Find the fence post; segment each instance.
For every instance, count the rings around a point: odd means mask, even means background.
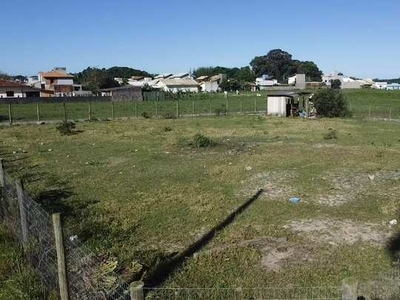
[[[52,218],[53,224],[57,256],[57,264],[59,284],[60,296],[60,300],[68,300],[69,298],[68,292],[67,273],[66,266],[65,253],[63,237],[61,222],[60,213],[56,213],[52,214]]]
[[[157,119],[158,116],[158,101],[155,101],[155,115]]]
[[[212,101],[210,97],[209,104],[209,114],[212,115]]]
[[[135,117],[138,118],[138,110],[137,103],[136,101],[134,105],[135,107]]]
[[[131,300],[144,300],[144,290],[143,292],[144,283],[141,281],[135,281],[137,282],[132,282],[130,285],[130,294]]]
[[[20,214],[21,229],[22,235],[22,240],[24,247],[27,245],[28,241],[28,226],[27,217],[24,205],[24,200],[23,185],[21,180],[17,179],[15,182],[18,201]]]
[[[242,115],[243,113],[243,99],[240,99],[240,111]]]
[[[229,110],[229,101],[227,97],[226,99],[226,103],[225,104],[227,114]]]
[[[370,120],[371,116],[371,106],[369,106],[369,114],[368,115]]]
[[[36,106],[37,118],[37,122],[40,123],[40,107],[38,102]]]
[[[0,183],[1,187],[5,187],[5,175],[4,166],[4,162],[2,158],[0,158]]]
[[[88,106],[88,115],[90,121],[91,119],[91,104],[89,101]]]
[[[389,111],[389,121],[392,121],[392,109],[390,106]]]
[[[192,116],[195,117],[195,102],[193,99],[192,104]]]
[[[111,110],[112,116],[113,121],[115,117],[114,106],[114,101],[112,101],[111,103],[112,105]]]
[[[63,102],[63,109],[64,117],[64,121],[67,122],[67,115],[66,108],[66,104],[67,103]]]
[[[176,117],[179,118],[179,100],[177,100],[176,103]]]
[[[342,300],[357,300],[358,296],[358,281],[352,278],[344,278],[342,282]]]
[[[11,102],[8,106],[9,121],[9,124],[12,125],[12,115]]]
[[[254,112],[257,113],[257,98],[255,98],[254,101]]]

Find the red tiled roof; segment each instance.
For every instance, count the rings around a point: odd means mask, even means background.
[[[75,77],[71,75],[66,73],[56,71],[52,71],[50,72],[40,72],[41,76],[45,78],[72,78]]]
[[[27,87],[27,86],[17,82],[3,79],[0,79],[0,87]]]

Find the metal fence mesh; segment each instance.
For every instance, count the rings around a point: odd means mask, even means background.
[[[0,212],[1,219],[18,241],[24,245],[24,251],[29,262],[40,276],[47,290],[58,292],[57,256],[52,218],[42,207],[23,191],[17,192],[16,184],[6,172],[4,178],[4,186],[1,191]],[[101,260],[89,250],[67,230],[63,229],[67,271],[69,295],[71,299],[129,299],[129,284],[121,280],[114,271],[115,267],[112,262]],[[25,215],[27,231],[25,239],[22,230],[21,215]]]

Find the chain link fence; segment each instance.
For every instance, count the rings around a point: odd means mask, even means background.
[[[23,247],[27,260],[40,276],[44,285],[49,292],[58,293],[59,287],[56,244],[52,216],[48,213],[28,195],[24,192],[21,185],[4,172],[0,178],[3,185],[0,204],[0,216],[2,221],[16,239],[20,242]],[[106,299],[115,300],[130,299],[129,292],[129,284],[120,279],[115,272],[116,263],[100,259],[88,249],[67,230],[63,229],[68,291],[70,299]]]

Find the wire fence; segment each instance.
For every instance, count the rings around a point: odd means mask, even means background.
[[[44,285],[48,291],[58,293],[59,287],[57,255],[53,221],[52,216],[24,192],[21,185],[4,172],[2,177],[3,185],[0,206],[0,217],[3,222],[22,245],[28,261],[40,276]],[[67,230],[63,229],[66,264],[67,266],[68,291],[70,299],[130,299],[129,292],[129,284],[120,279],[115,272],[116,264],[105,259],[101,260],[90,251]]]
[[[175,288],[143,287],[143,285],[130,284],[121,279],[116,272],[117,262],[107,257],[101,258],[97,256],[81,243],[67,228],[62,229],[65,254],[67,284],[69,299],[108,299],[113,300],[174,299],[190,300],[205,299],[331,299],[359,299],[360,295],[368,299],[400,299],[400,270],[398,266],[387,272],[382,273],[369,280],[359,282],[344,283],[340,286],[310,287],[289,286],[284,288]],[[56,244],[54,218],[29,196],[25,192],[19,180],[14,181],[4,170],[0,158],[0,183],[1,187],[0,219],[23,247],[27,260],[40,276],[47,291],[57,293],[61,285],[59,263],[60,256]]]

